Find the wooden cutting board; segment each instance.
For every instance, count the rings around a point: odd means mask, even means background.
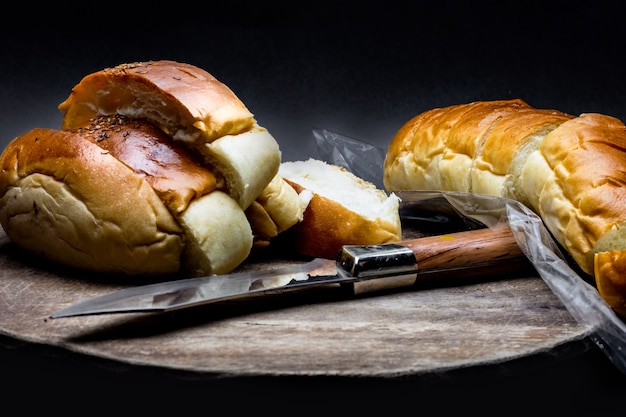
[[[0,227],[0,333],[20,340],[58,346],[71,351],[126,363],[229,376],[271,375],[402,376],[500,362],[546,351],[586,336],[586,328],[577,323],[558,299],[533,271],[488,281],[438,287],[425,286],[405,291],[358,297],[348,296],[337,288],[324,288],[248,301],[230,302],[163,314],[135,314],[49,319],[48,315],[80,300],[128,287],[129,283],[103,282],[85,274],[81,275],[36,264],[34,259],[15,248]],[[270,268],[275,263],[271,262],[243,267]]]

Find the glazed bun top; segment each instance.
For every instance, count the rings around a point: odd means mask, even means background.
[[[251,129],[255,122],[253,115],[229,87],[204,70],[193,65],[167,60],[123,64],[92,73],[83,78],[73,89],[67,99],[58,106],[65,114],[62,124],[62,129],[69,129],[83,124],[97,115],[110,115],[119,114],[134,118],[145,118],[149,119],[178,141],[200,144],[212,141],[222,136],[236,134]]]
[[[209,193],[220,186],[213,172],[193,158],[191,154],[176,144],[160,129],[143,119],[132,119],[119,115],[103,116],[88,120],[84,126],[70,129],[82,138],[95,144],[128,166],[137,174],[145,178],[171,210],[176,213],[182,213],[193,199]]]
[[[152,123],[210,168],[217,175],[223,179],[226,192],[237,201],[244,210],[252,203],[277,173],[281,160],[281,153],[277,142],[266,129],[258,125],[252,114],[230,88],[204,70],[189,64],[166,60],[123,64],[95,72],[84,77],[72,90],[69,96],[58,107],[64,114],[61,127],[66,130],[83,126],[95,117],[119,115],[134,119],[143,119]]]

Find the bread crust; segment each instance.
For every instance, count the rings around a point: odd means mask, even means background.
[[[245,210],[277,173],[282,158],[278,144],[270,133],[256,122],[253,115],[231,89],[204,70],[189,64],[168,60],[123,64],[92,73],[84,77],[72,90],[70,96],[57,107],[64,113],[61,127],[65,130],[82,126],[97,116],[123,115],[135,119],[145,119],[157,126],[176,142],[209,165],[214,173],[221,176],[229,193]]]
[[[175,214],[179,214],[186,210],[191,200],[211,192],[216,189],[225,187],[223,183],[219,183],[214,173],[194,159],[191,154],[172,141],[163,131],[144,119],[132,119],[119,115],[101,116],[89,120],[82,126],[69,130],[82,138],[95,144],[125,164],[149,183],[168,207]]]
[[[12,242],[40,256],[68,266],[99,272],[121,272],[125,274],[169,274],[179,270],[184,241],[183,230],[150,185],[117,159],[89,141],[75,140],[75,133],[37,128],[11,141],[0,156],[0,223]]]
[[[335,259],[343,245],[357,244],[361,245],[391,243],[401,240],[402,232],[399,214],[399,199],[394,195],[388,195],[382,190],[377,189],[374,185],[356,176],[344,168],[313,159],[303,161],[282,162],[279,173],[302,197],[304,201],[308,201],[302,220],[287,231],[289,247],[295,252],[311,256]],[[351,199],[352,205],[346,204],[347,199]],[[344,194],[343,198],[339,197],[338,193]]]
[[[225,274],[243,262],[250,252],[253,242],[252,227],[243,210],[256,200],[277,173],[281,156],[278,144],[269,132],[257,124],[252,114],[230,89],[207,72],[190,64],[164,60],[123,64],[87,75],[72,90],[67,99],[58,106],[63,113],[62,130],[39,130],[18,138],[5,154],[0,186],[4,195],[0,209],[9,237],[19,245],[66,265],[103,272],[130,274],[157,274],[184,272],[189,275]],[[40,147],[31,146],[33,135],[45,137],[38,144],[45,143],[52,150],[46,154]],[[87,222],[91,218],[92,223],[109,225],[110,230],[96,237],[98,228]],[[37,206],[43,201],[54,208],[43,216]],[[297,195],[282,194],[273,197],[298,200]],[[37,229],[48,227],[47,223],[55,225],[44,233],[37,233]],[[106,259],[99,254],[104,249],[115,259]],[[26,166],[31,170],[27,175],[20,171]],[[26,222],[28,216],[42,220]],[[28,234],[46,237],[28,239]],[[87,241],[81,249],[81,236]],[[72,229],[75,236],[67,237]]]
[[[542,172],[546,174],[524,184],[541,184],[541,191],[536,193],[527,192],[531,198],[531,204],[541,216],[549,229],[555,234],[585,272],[593,274],[594,254],[603,250],[626,249],[626,232],[622,227],[626,219],[626,198],[624,191],[626,184],[626,126],[616,118],[599,114],[584,114],[563,124],[545,137],[536,153],[536,157],[531,160],[524,172],[528,180]]]
[[[58,107],[64,114],[62,129],[66,130],[83,124],[96,116],[121,114],[131,118],[147,118],[160,127],[177,141],[201,144],[212,141],[225,135],[235,134],[248,130],[254,125],[253,115],[239,99],[231,89],[204,70],[193,65],[169,60],[125,63],[88,74],[73,88],[69,96]]]
[[[610,251],[598,252],[594,257],[594,268],[597,288],[599,293],[611,308],[619,314],[626,318],[626,250],[608,250]]]
[[[505,114],[531,107],[521,99],[483,102],[476,102],[428,110],[415,116],[403,125],[396,134],[388,147],[384,165],[384,181],[386,190],[434,189],[441,190],[471,192],[471,169],[480,153],[480,149],[487,134],[495,122]]]
[[[384,166],[384,181],[388,191],[417,189],[474,192],[518,200],[539,214],[548,229],[559,243],[567,250],[582,271],[594,277],[598,290],[611,306],[626,313],[626,286],[620,274],[625,270],[626,244],[626,128],[620,120],[607,115],[591,113],[574,116],[556,110],[536,109],[520,101],[510,101],[509,111],[495,117],[488,113],[475,117],[465,117],[477,106],[490,107],[502,102],[471,103],[430,110],[413,118],[401,127],[389,146]],[[470,175],[469,188],[465,184],[465,170],[447,171],[442,163],[445,153],[456,154],[468,141],[467,150],[479,143],[478,150],[462,152],[472,161],[464,164]],[[479,132],[480,139],[476,139],[475,132]]]

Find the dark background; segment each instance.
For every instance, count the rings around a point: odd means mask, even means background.
[[[61,114],[55,107],[66,98],[73,86],[88,73],[126,62],[165,59],[184,61],[206,69],[232,89],[279,142],[285,160],[303,159],[315,152],[311,128],[326,128],[385,148],[397,130],[414,115],[434,107],[481,100],[520,98],[537,107],[556,109],[573,114],[600,112],[626,120],[626,89],[623,60],[626,46],[625,5],[619,1],[471,2],[373,2],[300,3],[286,2],[220,4],[172,2],[161,6],[151,3],[84,3],[72,6],[15,4],[0,26],[0,145],[1,149],[13,138],[36,127],[60,127]],[[497,364],[491,369],[469,369],[421,380],[353,381],[314,379],[303,381],[198,381],[195,377],[172,375],[155,370],[126,369],[5,338],[0,345],[0,375],[17,392],[29,391],[35,401],[21,402],[23,411],[38,406],[51,410],[70,410],[88,397],[94,407],[117,407],[119,398],[136,398],[138,407],[198,407],[211,414],[220,399],[237,397],[230,410],[252,409],[276,412],[284,404],[298,403],[332,411],[332,401],[344,400],[355,411],[370,410],[373,404],[383,407],[409,406],[411,413],[436,409],[483,410],[496,408],[506,413],[516,410],[596,411],[621,407],[618,394],[626,391],[625,380],[591,343],[508,364]]]
[[[155,59],[179,60],[202,67],[231,87],[255,115],[258,122],[269,129],[279,142],[287,160],[309,157],[312,127],[324,128],[385,147],[399,128],[411,117],[429,108],[479,100],[522,98],[532,105],[578,114],[585,112],[601,112],[626,120],[626,88],[623,75],[625,5],[617,1],[459,2],[444,0],[435,2],[374,1],[321,3],[285,2],[210,4],[203,9],[188,4],[84,3],[78,7],[61,9],[57,3],[36,8],[25,3],[23,13],[5,16],[13,23],[1,25],[0,114],[0,145],[35,127],[60,127],[60,113],[56,108],[80,79],[91,72],[121,63]]]

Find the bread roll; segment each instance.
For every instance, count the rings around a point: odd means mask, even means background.
[[[275,140],[267,130],[257,125],[253,115],[233,92],[209,73],[190,64],[163,60],[124,64],[94,72],[84,77],[72,90],[68,98],[57,107],[63,112],[62,129],[66,130],[80,126],[97,116],[118,114],[137,119],[146,119],[158,126],[178,143],[204,159],[205,163],[212,165],[215,172],[227,178],[226,184],[229,193],[245,210],[277,173],[281,158],[280,150]]]
[[[282,162],[278,173],[297,191],[306,207],[303,216],[303,220],[292,227],[286,233],[290,248],[300,254],[335,259],[343,245],[356,244],[362,245],[395,242],[401,239],[401,225],[399,213],[399,198],[393,194],[389,195],[343,168],[314,159],[303,161]]]
[[[179,271],[185,243],[184,230],[145,179],[135,173],[116,158],[89,141],[76,139],[77,135],[71,132],[37,128],[8,143],[0,159],[0,223],[12,242],[29,251],[58,263],[90,271],[130,274],[167,274]]]
[[[273,193],[281,156],[278,144],[267,130],[258,125],[252,115],[232,91],[205,71],[191,65],[169,61],[153,61],[141,63],[125,64],[88,75],[79,82],[59,108],[64,114],[61,130],[36,129],[15,139],[0,156],[0,222],[10,239],[19,246],[59,263],[80,269],[129,275],[183,273],[188,276],[229,273],[247,258],[253,246],[253,217],[247,218],[245,210],[254,203],[267,213],[278,207],[298,206],[300,211],[291,209],[274,215],[282,230],[301,220],[302,208],[298,193]]]
[[[201,147],[222,136],[236,134],[250,130],[255,123],[253,115],[239,99],[231,89],[204,70],[190,64],[164,60],[143,62],[127,63],[88,74],[73,88],[68,98],[59,105],[59,109],[64,113],[61,129],[66,130],[85,123],[97,116],[121,114],[131,118],[144,118],[149,119],[171,136],[174,140],[191,144]]]
[[[129,119],[120,115],[102,116],[89,120],[85,126],[70,130],[84,139],[92,142],[125,164],[137,174],[145,178],[179,222],[184,230],[186,237],[182,270],[187,275],[224,274],[231,271],[248,257],[253,243],[252,231],[244,212],[234,199],[229,196],[223,183],[217,181],[214,173],[196,160],[184,149],[178,146],[160,129],[143,119]]]
[[[552,110],[536,109],[519,100],[478,102],[431,110],[414,117],[401,128],[390,143],[384,165],[384,184],[388,191],[416,189],[471,192],[510,198],[520,201],[539,214],[548,229],[584,272],[594,277],[600,293],[616,311],[626,312],[626,280],[621,278],[626,256],[626,207],[624,193],[626,189],[626,128],[620,120],[603,114],[583,114],[575,116]],[[444,161],[454,159],[464,168],[453,170]],[[489,108],[495,111],[486,113],[476,110]]]
[[[38,130],[17,138],[3,154],[2,189],[10,189],[0,201],[0,220],[11,240],[28,249],[42,253],[37,247],[44,247],[43,255],[48,259],[74,267],[102,272],[114,272],[128,274],[158,274],[183,272],[187,275],[219,274],[229,272],[240,264],[249,255],[252,245],[252,231],[243,210],[222,188],[211,171],[199,164],[184,150],[176,146],[165,133],[145,120],[128,119],[118,115],[92,119],[83,127],[65,131]],[[167,253],[162,253],[127,237],[143,230],[142,239],[147,242],[164,240],[158,223],[154,224],[152,211],[171,213],[169,228],[176,231],[177,246],[152,244]],[[65,198],[58,192],[50,196],[31,192],[32,185],[36,178],[43,178],[44,190],[56,189],[50,183],[63,190]],[[134,193],[127,183],[133,181],[141,183],[143,188],[151,189],[148,207],[145,193]],[[55,204],[46,204],[46,223],[52,230],[37,231],[43,229],[39,205],[52,199]],[[61,227],[72,228],[76,236],[72,243],[73,250],[66,249],[68,232]],[[59,153],[68,148],[76,151],[59,159]],[[92,223],[106,225],[107,233],[102,233]],[[30,217],[40,220],[25,225],[22,221]],[[41,239],[24,242],[23,234]],[[21,171],[12,170],[9,166],[19,166]]]

